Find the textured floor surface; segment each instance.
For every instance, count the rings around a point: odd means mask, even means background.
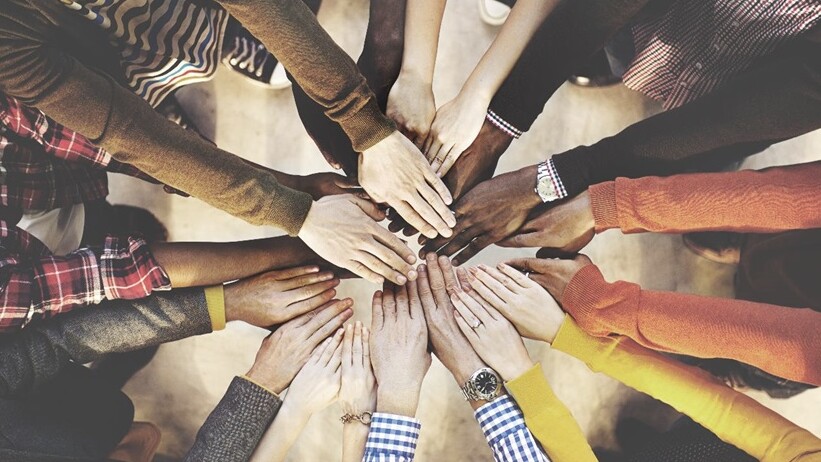
[[[244,325],[231,325],[224,331],[163,346],[154,361],[125,387],[136,403],[138,419],[155,422],[163,430],[162,460],[177,460],[190,446],[197,430],[225,390],[232,377],[247,371],[265,331]],[[222,70],[212,82],[186,89],[180,97],[193,116],[221,147],[255,161],[289,173],[307,173],[329,169],[300,124],[290,91],[271,92],[246,84],[241,78]],[[514,143],[499,165],[497,173],[515,169],[577,145],[595,142],[658,110],[658,105],[620,86],[605,89],[587,90],[566,86],[556,94],[530,132]],[[732,267],[713,264],[692,255],[682,246],[680,236],[644,235],[624,236],[613,230],[597,238],[585,251],[608,277],[638,282],[646,288],[726,296],[732,296]],[[543,363],[550,382],[578,420],[594,447],[614,447],[613,428],[619,416],[636,415],[663,429],[676,415],[672,410],[604,376],[591,373],[582,363],[539,344],[528,344],[533,357]],[[480,431],[450,374],[436,360],[425,381],[418,415],[424,423],[417,461],[489,461],[493,459]],[[275,229],[254,227],[195,200],[169,196],[156,187],[118,176],[112,180],[112,202],[146,206],[168,225],[173,240],[198,241],[229,241],[276,235]],[[451,0],[446,11],[434,87],[439,105],[452,97],[498,30],[480,22],[475,0]],[[336,404],[313,418],[289,456],[289,461],[338,461],[341,433]],[[354,56],[358,56],[366,24],[367,6],[366,0],[326,0],[319,18],[338,43]],[[758,168],[768,165],[802,162],[821,158],[821,130],[777,146],[747,161],[744,166]],[[787,401],[775,401],[758,392],[751,395],[821,437],[821,390],[816,390]],[[339,294],[356,299],[356,318],[369,323],[369,299],[376,287],[361,281],[343,283]],[[514,255],[529,255],[533,252],[490,248],[472,261],[494,263]]]

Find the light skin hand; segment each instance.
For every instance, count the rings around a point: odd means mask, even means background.
[[[437,235],[450,236],[456,221],[448,207],[452,202],[452,197],[443,182],[433,171],[418,148],[409,140],[397,131],[362,153],[359,162],[359,177],[360,183],[373,200],[390,205],[410,224],[427,236],[432,238]]]
[[[334,336],[325,340],[315,349],[306,363],[295,377],[288,390],[285,402],[291,401],[295,408],[309,416],[323,409],[333,403],[339,394],[341,374],[343,329],[339,329]]]
[[[453,260],[455,266],[467,261],[484,248],[507,237],[520,228],[533,208],[542,203],[535,190],[537,167],[532,166],[495,177],[476,186],[457,202],[455,209],[456,218],[458,222],[452,238],[437,238],[430,241],[421,236],[419,242],[424,245],[419,256],[429,252],[436,252],[441,255],[450,256],[456,254]]]
[[[451,296],[452,301],[456,309],[454,313],[457,324],[472,346],[486,364],[498,372],[504,381],[509,381],[519,377],[533,367],[533,363],[516,328],[501,314],[479,296],[460,291]]]
[[[226,321],[241,320],[256,326],[267,328],[290,320],[326,304],[337,295],[335,288],[339,283],[339,279],[335,278],[333,273],[319,270],[318,266],[305,266],[281,270],[273,271],[236,282],[225,286],[225,305]]]
[[[412,72],[403,71],[391,89],[388,100],[386,115],[394,121],[401,133],[414,143],[418,148],[422,147],[427,137],[436,112],[435,100],[430,82],[426,82],[422,77]]]
[[[346,299],[339,301],[333,301],[318,309],[300,316],[284,324],[264,340],[258,352],[253,366],[246,375],[253,381],[278,394],[288,387],[295,376],[307,361],[317,346],[341,327],[345,321],[352,316],[352,300]],[[341,330],[338,335],[342,335]]]
[[[542,249],[537,254],[537,258],[531,258],[515,259],[508,262],[509,266],[531,273],[529,277],[547,291],[561,304],[565,288],[579,271],[586,266],[593,264],[592,262],[586,255],[580,254],[571,259],[559,259],[543,258]]]
[[[404,286],[385,286],[383,291],[374,293],[370,347],[372,364],[377,383],[377,411],[406,416],[414,416],[417,408],[422,382],[431,362],[430,354],[427,350],[428,338],[424,315],[418,297],[416,281],[412,281]]]
[[[342,348],[342,373],[340,397],[340,404],[343,414],[360,415],[365,412],[374,412],[376,408],[376,380],[371,365],[369,344],[370,340],[370,330],[358,321],[353,325],[349,324],[346,326]]]
[[[552,343],[564,320],[564,314],[555,300],[537,283],[508,265],[500,264],[497,269],[481,265],[463,273],[462,276],[468,279],[471,290],[471,295],[475,295],[497,311],[514,325],[520,334],[525,337]]]
[[[424,149],[426,157],[434,170],[438,175],[445,176],[459,157],[474,141],[482,128],[490,101],[490,97],[484,98],[460,93],[458,96],[438,109],[430,129],[430,134],[425,142]]]
[[[376,207],[373,203],[351,195],[336,195],[323,198],[313,204],[299,233],[299,237],[313,250],[331,263],[346,269],[374,283],[381,283],[386,279],[399,284],[404,284],[407,280],[416,278],[416,273],[411,265],[417,260],[411,250],[399,238],[377,223],[385,218],[384,213]]]
[[[536,211],[515,234],[497,243],[501,247],[543,247],[542,252],[549,252],[554,256],[563,256],[575,254],[592,240],[595,234],[595,223],[589,193],[586,191],[567,202],[541,211]]]

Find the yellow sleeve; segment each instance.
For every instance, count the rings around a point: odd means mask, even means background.
[[[581,429],[569,411],[552,391],[542,371],[541,365],[537,364],[521,376],[506,383],[506,388],[523,412],[527,427],[542,446],[552,462],[596,462],[597,460]]]
[[[734,445],[762,462],[821,461],[821,440],[749,397],[730,388],[703,370],[682,364],[657,352],[649,350],[624,337],[599,338],[587,335],[568,316],[557,334],[553,347],[583,361],[594,371],[601,372],[635,389],[670,405],[711,431],[724,441]]]
[[[212,330],[216,331],[224,329],[226,324],[224,293],[224,288],[222,284],[219,284],[214,286],[208,287],[204,290],[208,310],[212,325]]]

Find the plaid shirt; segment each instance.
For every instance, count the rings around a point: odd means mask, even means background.
[[[512,398],[506,395],[477,409],[474,414],[492,450],[495,462],[550,462],[526,426],[523,414]],[[417,419],[395,415],[376,413],[373,417],[366,444],[363,462],[411,462],[414,458],[421,425]]]
[[[108,193],[106,171],[125,173],[149,181],[155,181],[128,165],[116,162],[106,151],[95,146],[84,137],[50,120],[41,112],[24,106],[12,98],[0,94],[0,202],[4,207],[0,207],[0,333],[19,329],[34,320],[45,319],[83,305],[97,304],[104,299],[133,299],[147,296],[154,290],[171,288],[168,276],[153,257],[143,239],[109,237],[101,248],[83,248],[62,257],[53,255],[44,244],[28,233],[16,227],[6,214],[11,210],[31,210],[44,211],[105,198]]]

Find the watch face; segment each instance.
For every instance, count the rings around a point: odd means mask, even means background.
[[[552,181],[547,176],[538,182],[537,187],[537,192],[544,202],[552,201],[558,198],[558,194]]]
[[[489,396],[493,395],[497,391],[498,385],[498,380],[496,376],[490,372],[482,371],[475,377],[474,384],[475,389],[480,395]]]

